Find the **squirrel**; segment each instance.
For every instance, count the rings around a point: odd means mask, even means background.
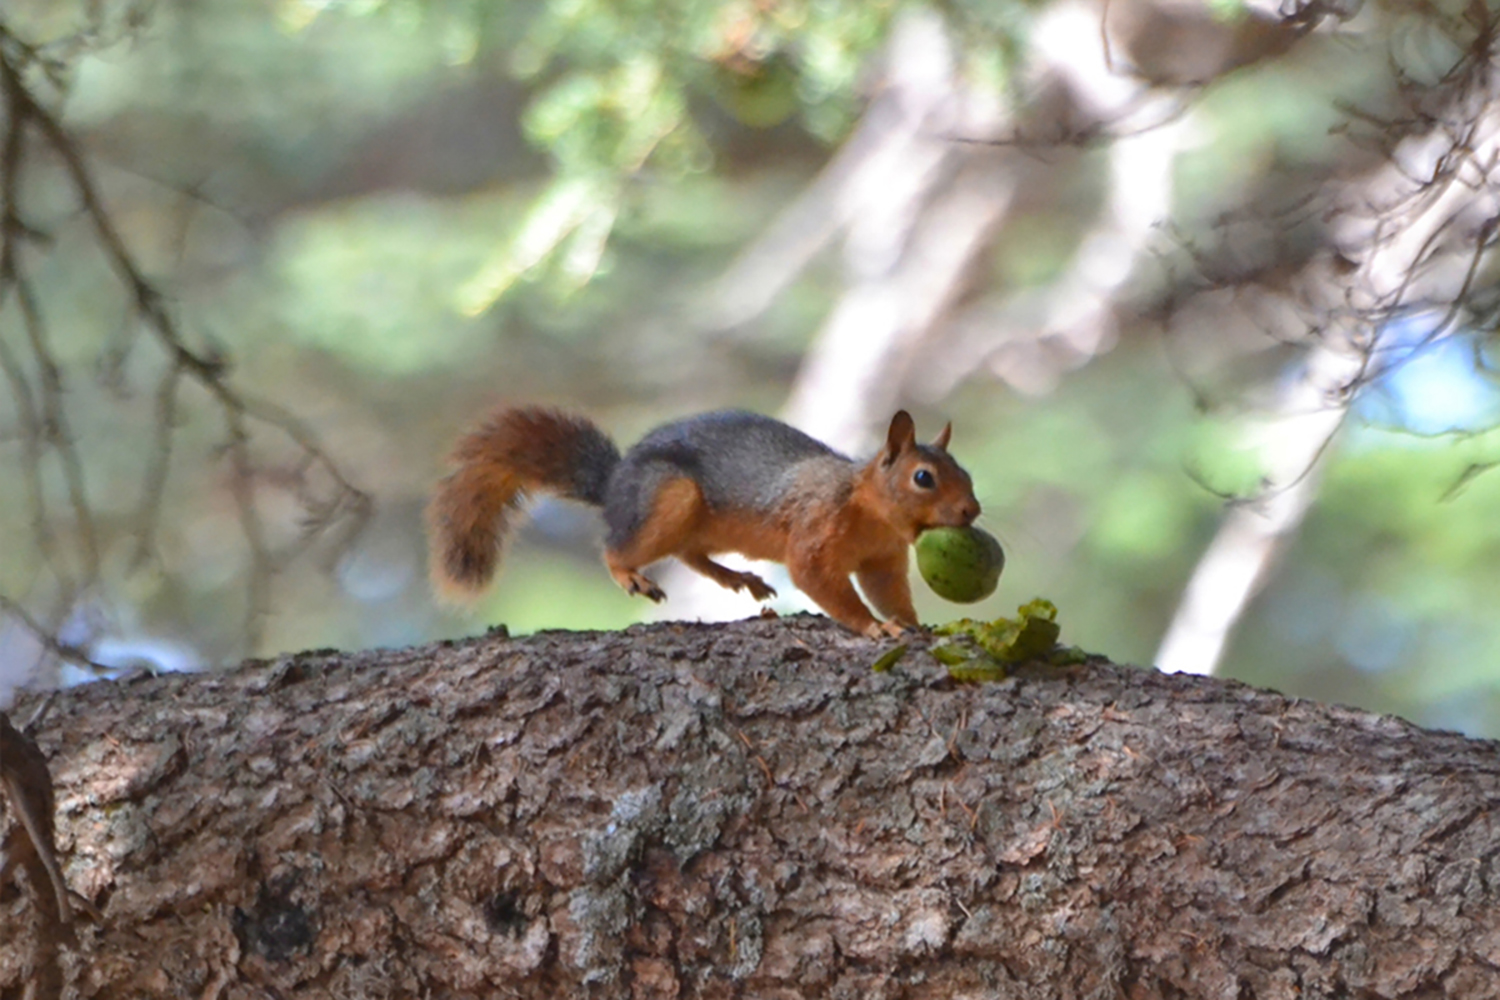
[[[659,426],[623,455],[606,434],[590,420],[543,406],[500,408],[459,440],[451,456],[455,470],[438,484],[427,510],[433,580],[442,592],[472,595],[485,588],[497,571],[503,543],[523,500],[541,491],[602,508],[607,528],[605,563],[614,580],[628,592],[660,602],[667,595],[640,570],[670,555],[717,583],[763,601],[776,594],[757,574],[735,571],[711,559],[726,551],[785,564],[794,583],[836,621],[865,636],[897,635],[918,625],[908,581],[908,548],[924,528],[969,526],[981,512],[968,474],[949,454],[950,422],[930,445],[916,443],[914,421],[904,409],[892,417],[883,449],[862,465],[789,425],[763,415],[733,410],[706,413]],[[852,573],[875,608],[889,621],[877,620],[849,580]]]

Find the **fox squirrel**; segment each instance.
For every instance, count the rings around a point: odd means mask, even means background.
[[[793,582],[833,618],[856,632],[875,637],[918,625],[907,578],[908,548],[926,527],[970,525],[981,511],[968,475],[947,452],[951,423],[929,445],[917,444],[911,415],[902,410],[892,417],[883,449],[863,466],[807,435],[770,417],[741,411],[711,412],[660,426],[622,456],[610,439],[590,420],[542,407],[501,408],[458,442],[451,457],[457,468],[439,483],[428,509],[433,580],[442,590],[473,594],[496,574],[502,545],[521,501],[531,492],[547,492],[602,508],[607,530],[605,561],[611,575],[625,591],[661,602],[666,594],[639,570],[670,555],[724,587],[765,600],[776,592],[758,576],[719,565],[710,556],[727,551],[786,564]],[[877,621],[849,581],[855,575],[869,600],[890,622]]]

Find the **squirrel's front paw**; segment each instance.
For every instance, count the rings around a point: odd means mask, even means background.
[[[890,621],[880,622],[872,622],[863,632],[868,637],[877,639],[886,638],[899,638],[907,633],[908,628],[897,622]]]

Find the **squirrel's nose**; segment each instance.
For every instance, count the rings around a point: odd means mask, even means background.
[[[977,517],[981,511],[980,505],[977,500],[969,500],[963,506],[959,512],[965,526],[970,525]]]

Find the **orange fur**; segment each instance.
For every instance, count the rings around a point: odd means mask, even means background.
[[[665,595],[655,583],[642,575],[639,570],[655,561],[683,551],[683,540],[692,536],[703,509],[701,490],[693,480],[685,478],[671,479],[660,486],[652,502],[651,512],[625,549],[606,551],[606,564],[617,583],[629,593],[644,595],[655,601],[663,600]]]
[[[509,528],[510,514],[520,501],[522,482],[506,467],[487,464],[470,464],[460,468],[440,482],[426,510],[430,547],[430,574],[436,588],[447,597],[456,598],[473,595],[483,588],[495,574],[500,558],[500,550]]]
[[[738,511],[708,512],[699,523],[694,536],[684,540],[683,549],[711,555],[723,553],[739,553],[753,559],[762,559],[785,563],[790,532],[777,518],[754,517]]]
[[[898,556],[869,561],[858,568],[855,573],[861,589],[878,613],[905,626],[917,626],[917,621],[908,578],[908,563],[906,554],[904,550]]]

